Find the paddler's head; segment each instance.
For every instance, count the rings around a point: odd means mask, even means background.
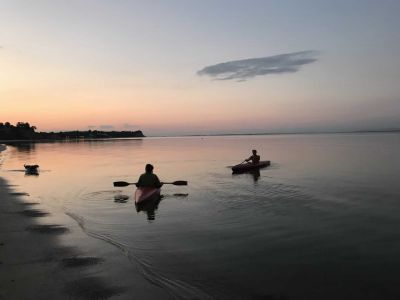
[[[145,169],[146,173],[152,173],[154,168],[153,165],[149,164],[146,164]]]
[[[252,151],[253,155],[256,155],[257,154],[257,150],[253,149]]]

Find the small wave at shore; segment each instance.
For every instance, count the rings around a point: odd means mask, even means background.
[[[3,162],[3,157],[1,153],[2,152],[8,148],[5,146],[6,145],[0,144],[0,168]]]
[[[149,261],[135,253],[132,248],[125,244],[114,239],[108,235],[103,233],[97,233],[90,230],[85,225],[85,219],[77,214],[70,211],[66,211],[66,215],[67,215],[77,222],[81,229],[89,236],[99,239],[116,247],[123,252],[123,253],[131,262],[135,263],[139,266],[141,274],[150,282],[162,288],[163,288],[175,298],[180,299],[212,299],[212,297],[205,292],[198,288],[182,281],[169,278],[164,275],[152,265]]]

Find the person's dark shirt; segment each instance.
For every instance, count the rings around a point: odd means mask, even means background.
[[[150,173],[145,173],[140,176],[138,181],[136,185],[138,187],[151,187],[158,188],[162,186],[162,185],[159,179],[156,174]]]
[[[253,164],[258,164],[260,161],[260,156],[256,154],[251,156],[247,159],[246,160],[246,161],[250,161],[251,160]]]

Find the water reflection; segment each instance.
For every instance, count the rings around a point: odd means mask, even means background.
[[[160,203],[163,196],[161,195],[157,195],[156,197],[152,197],[145,201],[139,203],[135,203],[137,213],[142,211],[147,214],[147,220],[151,222],[155,220],[155,212],[157,211],[159,203]]]
[[[186,193],[174,193],[173,196],[176,197],[186,197],[190,194]]]
[[[37,169],[33,169],[33,170],[26,169],[25,172],[25,176],[39,176],[39,173]]]
[[[260,170],[255,170],[248,172],[252,175],[254,182],[257,182],[260,176]]]
[[[28,153],[33,152],[36,150],[36,145],[35,143],[19,142],[11,142],[13,143],[8,143],[8,145],[15,147],[17,151],[22,152]]]
[[[10,142],[12,143],[7,143],[8,146],[12,146],[13,147],[9,147],[11,156],[16,157],[22,162],[21,168],[23,164],[36,164],[36,158],[37,154],[36,143],[32,142]]]
[[[129,197],[128,195],[118,194],[114,196],[114,202],[121,203],[126,203],[128,201]]]
[[[136,211],[138,212],[142,212],[146,213],[148,222],[149,221],[153,221],[155,220],[156,212],[158,209],[159,203],[163,200],[167,198],[187,198],[189,194],[187,193],[176,193],[172,194],[168,194],[162,195],[155,197],[153,197],[145,201],[139,203],[135,203]]]
[[[260,170],[258,169],[254,170],[252,170],[244,172],[234,172],[233,171],[232,176],[236,176],[246,174],[250,175],[255,183],[259,180],[261,173],[260,175]]]

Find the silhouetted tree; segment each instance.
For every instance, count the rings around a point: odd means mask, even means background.
[[[12,125],[8,122],[3,123],[5,124],[1,123],[0,129],[0,139],[8,139],[12,140],[19,139],[32,139],[35,137],[35,133],[36,127],[34,126],[30,126],[30,124],[26,122],[19,122],[15,125],[17,126]]]

